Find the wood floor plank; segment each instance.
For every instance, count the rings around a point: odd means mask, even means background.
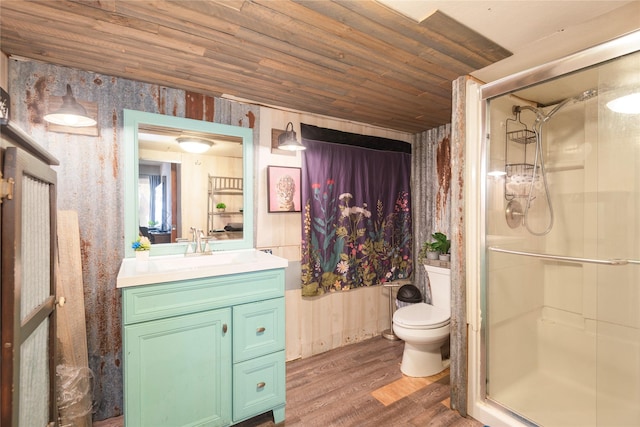
[[[344,401],[335,403],[321,411],[311,412],[307,412],[301,418],[305,426],[338,426],[342,427],[353,426],[362,426],[362,420],[371,414],[384,409],[383,405],[378,402],[370,395],[362,394]],[[289,425],[285,420],[285,425]]]
[[[453,412],[445,406],[441,404],[436,404],[425,408],[419,415],[415,417],[410,420],[411,425],[417,427],[424,427],[428,426],[441,425],[433,423],[439,422],[443,422],[442,415]],[[448,424],[442,424],[443,426]],[[459,418],[463,418],[461,417],[458,415]]]
[[[372,392],[373,396],[384,405],[387,406],[426,386],[432,382],[425,378],[420,378],[406,377],[406,376]]]
[[[483,426],[483,424],[478,422],[477,420],[469,418],[465,418],[460,416],[459,419],[452,423],[450,427],[478,427]]]
[[[422,406],[408,399],[404,398],[384,408],[384,410],[373,414],[366,418],[366,425],[375,426],[394,426],[398,427],[411,426],[410,420],[420,415],[425,410]]]
[[[326,373],[323,377],[299,387],[293,388],[288,388],[287,403],[295,406],[300,405],[304,406],[306,411],[328,405],[334,402],[338,402],[347,396],[362,392],[369,393],[373,390],[383,386],[396,379],[390,372],[378,369],[375,365],[371,365],[360,368],[354,367],[345,372],[337,366],[333,374]]]
[[[448,370],[427,379],[413,379],[402,375],[400,368],[404,343],[400,341],[388,341],[378,336],[368,340],[346,346],[304,359],[295,360],[287,363],[287,401],[285,413],[286,420],[277,427],[379,427],[482,427],[482,423],[472,419],[461,417],[457,411],[451,410],[448,406],[450,391]],[[238,424],[239,427],[275,427],[272,416],[270,412]],[[395,382],[401,391],[386,406],[374,397],[393,388]],[[121,416],[118,423],[106,424],[110,420],[94,423],[94,427],[123,427]]]
[[[446,410],[441,412],[428,421],[424,426],[427,427],[449,427],[457,421],[462,418],[456,411]],[[439,405],[444,406],[445,405]]]
[[[438,404],[450,396],[450,388],[448,383],[443,384],[440,380],[429,385],[428,386],[413,393],[405,398],[425,407],[427,407]]]

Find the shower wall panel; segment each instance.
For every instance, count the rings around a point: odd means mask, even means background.
[[[555,217],[554,227],[545,238],[545,253],[564,254],[579,257],[597,257],[585,243],[594,240],[597,225],[593,202],[597,189],[589,179],[593,172],[590,135],[596,124],[597,100],[593,99],[582,103],[568,105],[549,122],[544,135],[547,170]],[[595,406],[595,385],[596,349],[594,316],[595,312],[595,299],[593,293],[595,282],[592,278],[595,271],[592,265],[555,262],[546,262],[544,266],[544,311],[539,323],[540,353],[540,370],[548,375],[558,376],[562,372],[562,379],[575,387],[587,390],[582,398],[591,401],[584,409]]]
[[[488,390],[498,392],[508,389],[515,379],[524,377],[538,369],[539,357],[537,322],[541,315],[544,303],[543,284],[544,280],[541,262],[530,258],[515,258],[506,254],[488,253],[487,267],[491,285],[487,290],[487,309],[489,362],[488,367],[489,379]],[[487,192],[487,245],[494,245],[507,248],[518,249],[537,250],[537,242],[527,239],[522,230],[509,228],[505,219],[505,177],[489,177]],[[509,159],[505,159],[506,127],[506,118],[512,118],[511,107],[521,101],[511,97],[505,97],[492,104],[490,152],[489,170],[504,170],[506,162],[524,158],[524,147],[516,145],[509,149]]]

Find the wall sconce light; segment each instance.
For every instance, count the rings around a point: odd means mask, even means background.
[[[197,154],[203,153],[209,150],[213,144],[213,142],[205,139],[194,137],[180,137],[175,139],[183,150],[190,153]]]
[[[67,93],[63,97],[63,104],[58,110],[53,113],[45,115],[44,118],[47,122],[63,126],[82,127],[92,126],[96,125],[96,121],[88,116],[85,108],[75,100],[72,93],[71,86],[67,83]]]
[[[278,149],[289,151],[299,151],[304,150],[307,148],[299,142],[298,143],[296,133],[293,129],[293,126],[292,122],[289,122],[286,127],[284,132],[278,136]]]

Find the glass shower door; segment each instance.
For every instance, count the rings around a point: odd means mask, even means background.
[[[640,71],[640,51],[599,67],[599,86],[604,97],[601,101],[598,117],[598,143],[596,151],[598,165],[597,182],[597,256],[627,260],[629,264],[614,268],[601,268],[597,270],[595,295],[596,305],[596,426],[640,426],[640,260],[640,180]],[[631,107],[636,113],[623,112],[611,102],[616,100],[631,99]]]
[[[613,111],[607,104],[625,94],[640,93],[640,52],[582,71],[491,99],[488,114],[490,140],[487,148],[488,172],[485,201],[486,228],[485,303],[486,397],[530,423],[547,426],[640,426],[640,248],[640,115]]]

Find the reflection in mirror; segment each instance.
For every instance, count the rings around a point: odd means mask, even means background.
[[[190,227],[202,230],[214,239],[235,239],[242,238],[242,232],[228,233],[224,229],[243,222],[242,190],[232,193],[225,191],[210,177],[215,176],[226,177],[242,181],[242,138],[183,131],[158,126],[140,125],[138,133],[139,157],[138,199],[138,218],[141,231],[148,234],[152,244],[175,242],[179,239],[190,239]],[[200,143],[204,151],[194,153],[187,151],[181,142]],[[217,210],[216,205],[225,203],[224,212]]]
[[[252,171],[252,133],[250,129],[155,114],[125,110],[125,131],[128,145],[126,151],[135,163],[133,168],[133,186],[125,185],[125,229],[150,237],[154,254],[179,253],[193,237],[192,227],[203,232],[215,250],[249,248],[253,245],[251,212],[253,196],[250,188],[243,185]],[[196,152],[185,146],[185,142],[198,145]],[[136,193],[131,198],[126,193]],[[216,207],[224,205],[224,209]]]

